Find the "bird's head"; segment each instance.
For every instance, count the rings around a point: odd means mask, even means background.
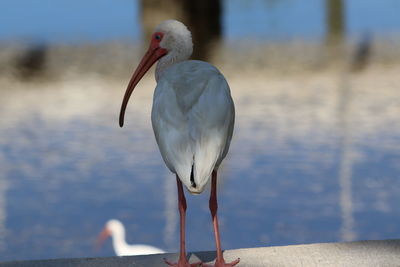
[[[105,224],[105,225],[102,231],[99,235],[97,239],[97,248],[100,248],[107,239],[114,234],[120,234],[125,232],[123,224],[119,221],[114,219],[110,220]]]
[[[132,93],[135,87],[144,75],[156,61],[160,60],[160,63],[163,63],[167,65],[179,62],[187,59],[191,56],[193,47],[191,33],[183,23],[175,20],[166,20],[159,24],[152,35],[149,48],[136,69],[129,83],[124,96],[120,111],[119,124],[122,127],[124,123],[124,117],[127,104]]]

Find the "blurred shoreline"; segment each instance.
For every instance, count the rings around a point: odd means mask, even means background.
[[[125,42],[108,42],[98,44],[90,43],[75,45],[56,44],[52,45],[38,44],[34,45],[7,43],[0,44],[0,79],[32,80],[47,81],[52,81],[66,77],[90,74],[97,74],[107,78],[114,78],[119,79],[130,75],[138,63],[148,44],[141,44]],[[360,42],[354,40],[333,46],[319,42],[299,40],[290,42],[261,42],[244,41],[240,43],[218,43],[213,47],[208,60],[217,66],[225,73],[234,72],[238,69],[245,72],[262,72],[261,74],[283,75],[301,73],[346,70],[358,48]],[[368,66],[394,67],[400,65],[400,37],[390,39],[371,39],[369,45]]]
[[[400,111],[398,104],[400,83],[398,76],[400,72],[400,56],[396,54],[390,58],[385,59],[389,49],[373,50],[382,52],[371,57],[367,66],[361,71],[351,72],[343,58],[330,63],[319,58],[319,66],[313,59],[322,50],[313,50],[313,46],[274,46],[258,48],[271,56],[260,57],[256,50],[247,53],[237,54],[239,58],[229,58],[228,54],[235,50],[225,51],[226,54],[214,60],[229,82],[232,92],[237,104],[238,122],[251,132],[245,134],[257,139],[258,133],[256,125],[264,125],[269,129],[260,131],[260,139],[266,133],[277,140],[291,138],[302,139],[308,143],[318,142],[318,135],[324,140],[334,132],[342,131],[340,124],[343,118],[351,117],[351,126],[356,136],[360,134],[360,139],[372,137],[377,138],[386,131],[399,133],[400,129],[396,124]],[[4,116],[0,126],[16,126],[33,116],[51,121],[69,121],[74,119],[87,120],[101,124],[116,120],[121,100],[128,81],[142,53],[139,47],[111,45],[91,46],[59,47],[50,49],[44,73],[25,81],[10,71],[0,73],[0,89],[3,94],[0,100],[0,113]],[[135,102],[130,106],[130,110],[138,127],[150,128],[148,123],[153,91],[156,85],[152,71],[141,80],[140,90],[135,90]],[[299,57],[291,57],[290,51]],[[242,60],[241,64],[233,62]],[[114,57],[109,55],[115,53]]]

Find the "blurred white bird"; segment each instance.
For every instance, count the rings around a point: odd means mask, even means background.
[[[152,246],[143,244],[139,244],[131,245],[126,243],[125,236],[125,227],[119,220],[113,219],[107,222],[103,230],[100,234],[97,241],[99,247],[110,235],[112,238],[113,246],[116,256],[140,255],[157,254],[162,254],[166,252],[159,248]]]
[[[120,113],[119,124],[123,126],[126,107],[133,90],[140,80],[153,64],[158,61],[155,73],[157,84],[154,94],[151,118],[154,132],[161,154],[167,166],[176,176],[178,191],[178,203],[180,215],[180,257],[177,264],[165,261],[170,266],[184,267],[191,266],[186,258],[185,241],[185,224],[186,202],[182,186],[182,182],[192,194],[198,194],[202,192],[206,184],[212,176],[210,199],[209,203],[214,229],[217,251],[216,267],[237,265],[239,259],[225,264],[220,243],[217,215],[217,170],[228,151],[233,132],[235,113],[234,104],[230,93],[230,89],[224,77],[217,68],[206,62],[194,60],[188,60],[192,53],[192,41],[191,34],[184,24],[175,20],[167,20],[157,26],[152,36],[150,46],[133,75],[126,90],[123,100]]]

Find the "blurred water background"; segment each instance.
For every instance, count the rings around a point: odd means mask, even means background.
[[[128,243],[146,243],[177,252],[179,240],[175,180],[162,161],[151,129],[150,112],[155,83],[152,71],[141,81],[129,104],[124,129],[118,126],[119,107],[129,78],[148,44],[148,37],[155,25],[168,17],[183,20],[192,31],[195,44],[194,58],[210,61],[224,73],[230,84],[237,110],[236,127],[230,151],[220,171],[219,209],[223,249],[320,242],[400,238],[400,119],[400,2],[396,0],[250,0],[193,1],[181,0],[160,1],[60,0],[3,0],[0,5],[2,11],[0,32],[0,260],[106,256],[114,255],[109,241],[101,251],[94,250],[95,238],[109,218],[118,218],[126,224]],[[187,246],[189,251],[215,249],[208,205],[208,191],[199,196],[188,196]]]

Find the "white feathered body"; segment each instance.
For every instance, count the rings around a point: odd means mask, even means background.
[[[139,244],[135,245],[131,245],[124,243],[120,243],[116,244],[116,241],[113,241],[114,250],[117,256],[127,256],[144,255],[157,254],[161,254],[165,253],[165,251],[155,247],[148,245],[144,245]]]
[[[178,176],[191,193],[201,193],[210,177],[213,170],[217,170],[221,162],[227,154],[232,136],[235,116],[234,104],[230,93],[230,89],[223,75],[212,65],[203,61],[187,60],[170,66],[159,76],[153,99],[152,122],[154,132],[162,156],[169,169]],[[192,168],[193,175],[191,180]]]
[[[105,229],[106,228],[109,232],[112,238],[113,246],[115,252],[117,256],[137,255],[160,254],[165,253],[165,251],[159,248],[152,246],[144,244],[139,244],[131,245],[126,243],[125,234],[125,228],[121,221],[114,219],[107,221]]]

